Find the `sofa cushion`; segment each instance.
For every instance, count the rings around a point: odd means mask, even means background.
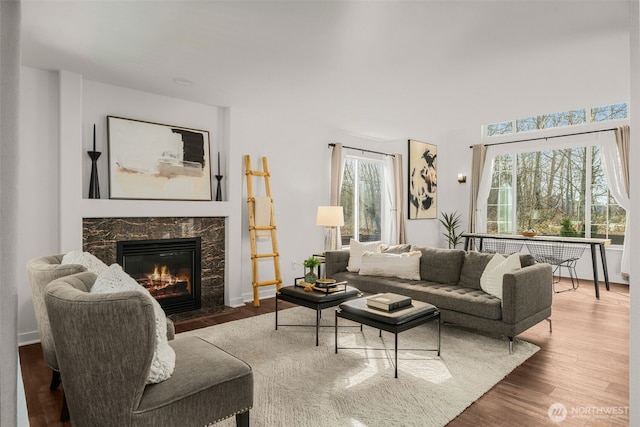
[[[216,420],[222,420],[231,413],[243,411],[253,406],[254,386],[252,368],[248,364],[201,338],[196,336],[184,336],[180,334],[171,344],[180,362],[176,366],[174,375],[166,381],[145,388],[137,407],[133,409],[130,425],[161,426],[209,425]]]
[[[521,267],[519,254],[515,253],[505,258],[505,257],[500,254],[494,254],[493,258],[490,260],[480,278],[480,282],[482,290],[498,298],[502,299],[502,286],[504,274],[512,272]]]
[[[442,249],[426,247],[412,246],[412,251],[419,250],[422,254],[420,265],[420,275],[422,280],[448,284],[455,284],[459,281],[460,277],[461,268],[463,264],[465,256],[465,252],[461,250],[449,249]]]
[[[389,253],[374,253],[365,251],[362,256],[362,260],[359,275],[367,275],[387,277],[396,277],[401,279],[414,280],[420,280],[420,265],[421,251],[413,251],[399,254]]]
[[[483,253],[471,251],[471,252],[466,253],[462,267],[458,284],[461,286],[476,289],[481,289],[480,279],[487,265],[492,258],[494,254],[490,253]]]
[[[153,302],[155,317],[155,328],[156,346],[147,379],[147,384],[157,383],[165,380],[171,376],[173,372],[175,364],[175,351],[169,346],[167,336],[167,322],[165,313],[159,304],[143,286],[136,282],[133,278],[123,271],[120,265],[113,263],[110,267],[97,276],[96,280],[90,291],[92,293],[114,293],[124,291],[136,291],[145,294]]]
[[[523,254],[521,253],[519,257],[520,259],[520,263],[522,268],[536,264],[535,258],[530,254]]]
[[[497,320],[502,319],[502,309],[501,300],[479,289],[475,289],[467,288],[456,285],[450,285],[435,283],[422,283],[414,285],[408,284],[403,286],[407,289],[401,293],[417,299],[430,302],[440,309],[464,313],[488,319]]]
[[[358,272],[360,269],[362,254],[366,251],[376,253],[380,253],[383,244],[379,241],[375,242],[360,243],[360,242],[354,239],[350,239],[350,251],[349,262],[347,268],[348,271],[353,272]]]
[[[333,276],[338,280],[346,280],[351,285],[366,293],[383,293],[390,292],[408,296],[416,300],[430,303],[442,310],[447,310],[465,313],[487,319],[498,320],[502,319],[502,309],[501,300],[479,289],[466,288],[453,284],[444,284],[422,281],[411,281],[395,278],[366,276],[356,273],[342,272]]]

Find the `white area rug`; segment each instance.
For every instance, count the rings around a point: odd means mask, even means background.
[[[365,326],[363,333],[356,327],[339,329],[339,345],[343,347],[385,347],[389,350],[352,350],[340,349],[337,355],[334,351],[334,331],[332,327],[320,328],[320,345],[315,347],[315,328],[280,326],[276,332],[273,313],[184,333],[198,336],[245,360],[254,369],[254,406],[249,416],[252,427],[267,426],[358,426],[378,427],[385,426],[444,426],[540,348],[519,339],[514,345],[514,355],[508,355],[508,340],[489,337],[448,325],[442,325],[441,356],[437,357],[435,352],[399,351],[398,379],[394,378],[393,353],[393,334],[383,332],[381,339],[376,329]],[[399,348],[435,348],[436,323],[432,322],[399,334]],[[315,311],[301,307],[296,307],[279,312],[279,323],[315,324]],[[323,311],[322,325],[333,325],[335,312],[330,309]],[[230,418],[218,425],[235,426],[235,418]],[[346,320],[339,319],[339,325],[356,325]]]

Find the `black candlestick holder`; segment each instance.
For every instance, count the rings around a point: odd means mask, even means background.
[[[215,200],[218,201],[222,201],[222,196],[221,181],[223,177],[222,175],[215,175],[215,177],[217,180],[217,185],[216,196]]]
[[[97,161],[101,154],[101,152],[93,151],[87,151],[87,153],[91,159],[92,163],[89,190],[88,199],[100,199],[100,193],[98,175],[97,165]]]

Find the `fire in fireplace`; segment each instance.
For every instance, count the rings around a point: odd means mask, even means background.
[[[117,261],[127,273],[131,276],[141,285],[145,287],[160,304],[167,314],[200,309],[201,243],[201,237],[188,238],[149,240],[121,241],[117,242]]]

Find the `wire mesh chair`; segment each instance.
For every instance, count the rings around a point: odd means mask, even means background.
[[[479,245],[476,241],[475,245],[477,251],[487,253],[497,253],[507,255],[520,252],[524,244],[524,241],[514,240],[486,239],[484,239],[482,243],[482,248],[480,249]]]
[[[553,273],[555,277],[557,271],[557,280],[554,279],[554,285],[553,283],[554,292],[558,293],[568,291],[575,291],[579,286],[579,280],[577,276],[576,267],[577,262],[582,256],[588,245],[578,244],[571,244],[555,242],[537,242],[527,241],[526,246],[529,252],[535,259],[538,263],[547,263],[555,266]],[[566,268],[570,277],[572,286],[566,289],[556,290],[555,283],[558,283],[562,277],[561,268]]]

